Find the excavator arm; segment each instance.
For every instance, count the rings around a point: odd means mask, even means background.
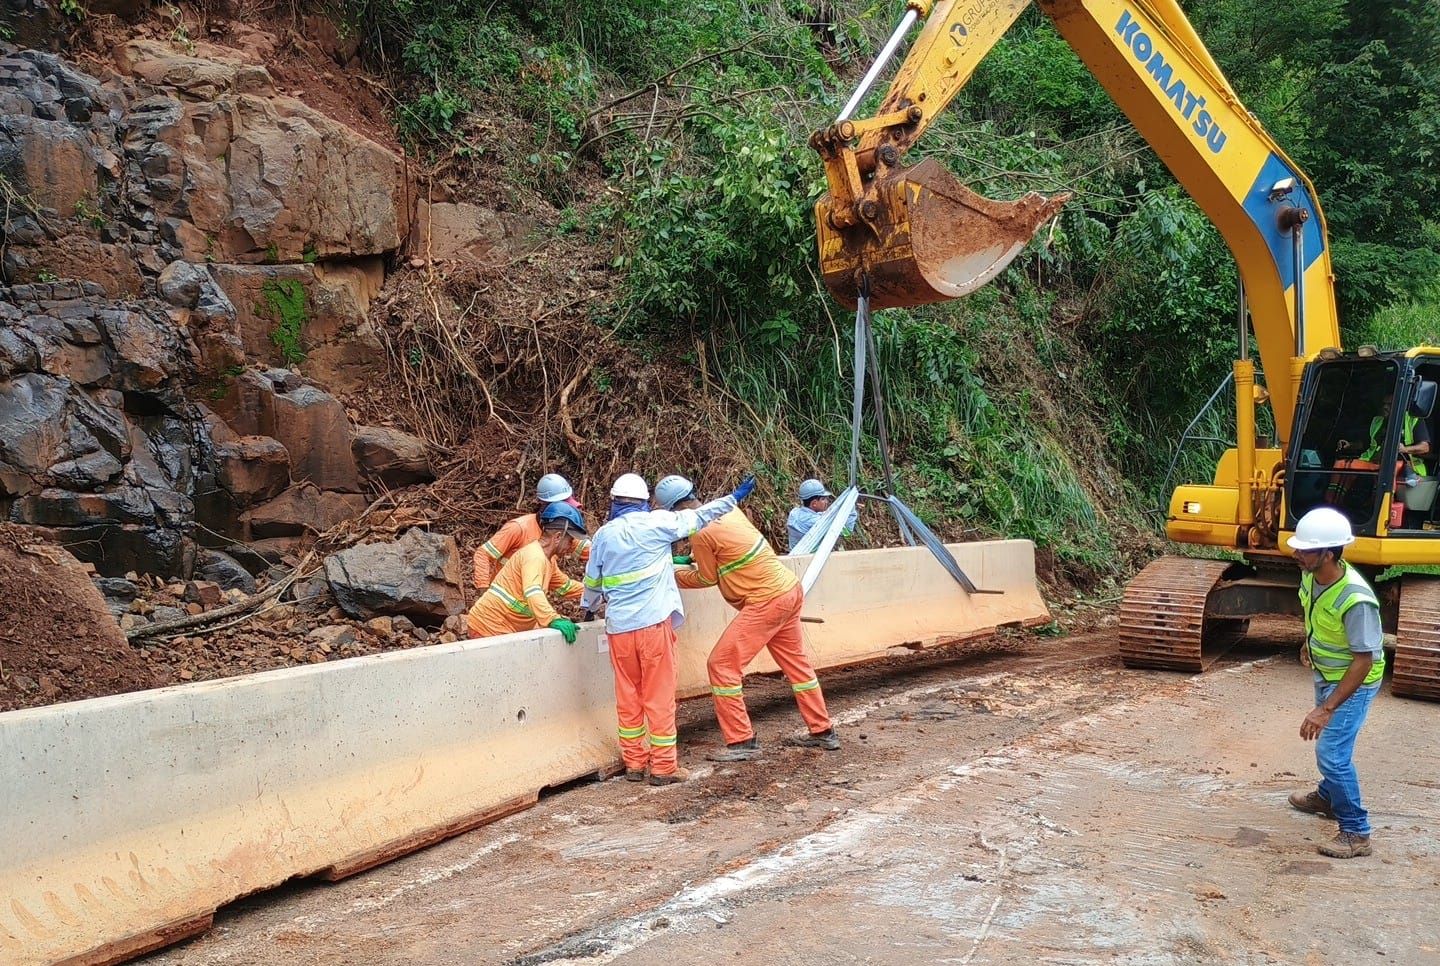
[[[1289,439],[1304,361],[1339,342],[1331,264],[1323,217],[1312,184],[1239,100],[1175,0],[1036,0],[1037,5],[1219,230],[1238,265],[1281,439]],[[811,137],[824,162],[829,190],[817,204],[817,232],[824,280],[834,296],[849,306],[867,285],[873,307],[916,305],[954,298],[974,290],[1002,271],[1069,196],[1046,198],[1033,194],[1008,203],[985,199],[964,186],[931,158],[909,167],[902,159],[1028,4],[1024,0],[911,0],[902,29],[923,19],[923,26],[874,118],[853,120],[847,114],[865,93],[861,90],[835,123]]]

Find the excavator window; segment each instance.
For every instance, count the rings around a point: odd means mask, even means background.
[[[1302,408],[1304,423],[1294,455],[1290,477],[1289,510],[1292,522],[1316,506],[1331,505],[1348,515],[1357,533],[1374,534],[1381,495],[1389,488],[1381,484],[1381,458],[1393,414],[1399,367],[1392,359],[1374,358],[1341,360],[1314,364],[1319,371],[1304,382]]]
[[[1432,445],[1429,453],[1415,458],[1415,474],[1397,496],[1405,505],[1401,529],[1440,536],[1440,452],[1440,385],[1440,359],[1421,357],[1415,363],[1416,380],[1407,408],[1408,416],[1416,422],[1412,433],[1418,441],[1423,438]]]

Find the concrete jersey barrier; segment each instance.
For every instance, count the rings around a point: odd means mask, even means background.
[[[613,769],[617,761],[611,669],[599,622],[586,625],[573,648],[551,631],[429,647],[0,714],[0,896],[0,963],[119,962],[207,929],[216,907],[298,876],[341,878],[527,806],[548,786]],[[807,626],[807,644],[821,668],[866,659],[896,645],[970,636],[1005,623],[1032,623],[1049,619],[1033,581],[1033,547],[1022,540],[952,547],[977,586],[1008,591],[1006,595],[966,598],[925,549],[858,551],[835,555],[805,610],[826,622]],[[689,592],[680,649],[682,695],[708,693],[703,660],[732,613],[715,592]],[[763,657],[752,669],[773,669]]]

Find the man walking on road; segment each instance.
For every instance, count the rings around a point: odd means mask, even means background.
[[[726,601],[739,611],[718,640],[706,663],[716,713],[727,748],[706,757],[716,761],[744,761],[761,755],[743,697],[743,669],[765,647],[786,676],[809,733],[786,743],[835,751],[841,746],[832,726],[818,678],[803,648],[800,613],[805,599],[798,578],[779,561],[768,541],[740,510],[731,511],[690,540],[694,568],[677,570],[676,579],[682,588],[695,589],[718,586]],[[662,508],[694,509],[700,505],[689,479],[669,475],[656,486],[656,500]]]
[[[755,479],[748,475],[732,494],[694,509],[675,512],[650,510],[648,485],[638,474],[626,473],[613,484],[610,520],[595,533],[586,570],[581,606],[588,621],[603,601],[606,605],[606,631],[614,676],[620,744],[628,780],[663,785],[685,780],[689,773],[677,767],[675,631],[684,621],[683,607],[674,575],[671,545],[732,511],[754,490]]]
[[[1307,638],[1301,650],[1301,662],[1314,671],[1315,707],[1304,717],[1299,731],[1303,740],[1317,740],[1316,759],[1322,778],[1317,790],[1292,793],[1288,801],[1297,810],[1338,819],[1339,833],[1332,841],[1319,845],[1319,853],[1340,859],[1371,855],[1371,827],[1361,797],[1358,775],[1352,760],[1355,742],[1380,685],[1384,667],[1383,640],[1378,600],[1363,576],[1341,559],[1344,547],[1355,541],[1348,518],[1333,508],[1321,507],[1304,514],[1288,542],[1303,572],[1300,593]]]

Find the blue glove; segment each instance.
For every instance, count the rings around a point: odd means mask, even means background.
[[[757,484],[757,480],[753,474],[747,474],[733,492],[732,495],[737,503],[742,502],[753,492]]]

